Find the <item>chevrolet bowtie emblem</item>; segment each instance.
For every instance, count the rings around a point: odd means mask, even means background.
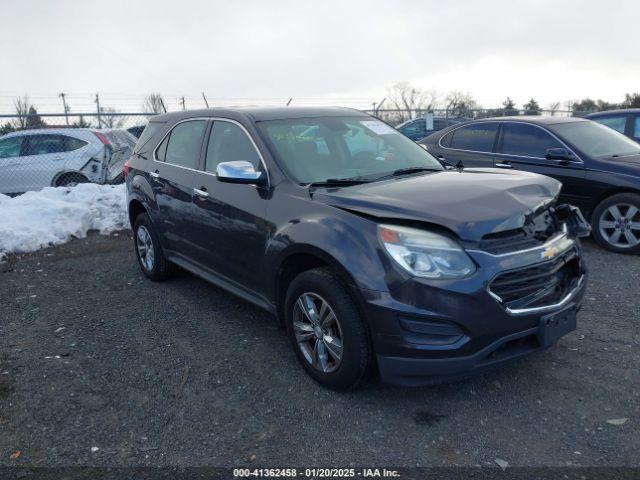
[[[542,252],[541,253],[541,258],[544,260],[548,260],[552,259],[556,256],[557,256],[560,251],[558,247],[554,246],[551,246],[547,248]]]

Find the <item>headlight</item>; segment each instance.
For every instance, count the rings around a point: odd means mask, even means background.
[[[423,230],[407,227],[387,225],[379,225],[378,230],[380,239],[386,250],[395,262],[414,276],[426,278],[449,279],[466,277],[476,270],[475,264],[458,244],[453,240],[445,236]]]

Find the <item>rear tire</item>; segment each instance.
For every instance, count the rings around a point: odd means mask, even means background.
[[[89,183],[89,181],[83,174],[77,173],[71,172],[73,173],[66,173],[60,176],[60,177],[56,182],[56,187],[74,187],[82,183]]]
[[[630,254],[640,254],[640,195],[633,193],[620,193],[607,198],[596,207],[592,216],[592,229],[595,240],[606,249],[617,253]]]
[[[143,213],[136,217],[133,230],[134,246],[137,260],[142,272],[149,278],[154,281],[162,281],[171,277],[175,272],[176,266],[166,259],[159,241],[159,238],[153,225],[147,213]]]
[[[327,268],[319,268],[300,273],[288,287],[285,303],[285,322],[288,334],[299,360],[309,375],[321,385],[334,390],[347,390],[356,388],[363,383],[371,369],[373,362],[371,345],[367,329],[359,312],[345,285],[337,275]]]

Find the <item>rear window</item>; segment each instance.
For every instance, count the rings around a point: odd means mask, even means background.
[[[44,134],[40,135],[30,135],[26,137],[27,143],[24,155],[41,155],[58,153],[62,153],[69,150],[68,149],[67,141],[68,137],[62,135],[50,134]]]
[[[502,153],[511,155],[544,158],[548,149],[555,148],[561,148],[564,146],[550,134],[541,128],[536,126],[519,123],[504,123],[502,131]]]
[[[191,121],[186,121],[175,126],[168,137],[168,140],[164,154],[164,161],[170,164],[183,167],[195,169],[199,158],[206,125],[206,121],[200,120],[195,120]],[[160,154],[160,149],[158,152],[158,159],[161,159]]]
[[[447,143],[450,148],[475,151],[480,152],[492,152],[496,134],[498,129],[498,123],[477,123],[458,128],[449,134],[450,138]]]

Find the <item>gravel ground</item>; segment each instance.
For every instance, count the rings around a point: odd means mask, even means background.
[[[241,466],[246,465],[291,466],[393,466],[496,465],[496,458],[514,465],[559,466],[640,466],[640,355],[640,258],[606,253],[590,243],[585,246],[592,277],[577,330],[561,340],[556,347],[476,379],[431,388],[401,389],[373,382],[360,391],[343,394],[325,390],[310,380],[299,366],[285,336],[268,314],[185,272],[166,283],[151,283],[139,273],[128,232],[108,237],[93,235],[86,239],[12,259],[0,269],[0,465],[76,466]]]

